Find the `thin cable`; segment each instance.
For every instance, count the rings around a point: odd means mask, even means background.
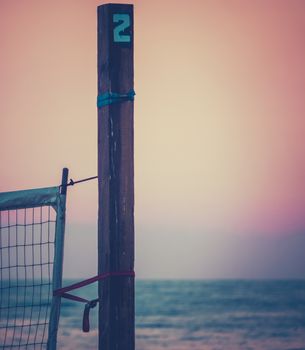
[[[98,178],[98,176],[94,176],[92,177],[86,178],[75,181],[72,179],[70,179],[70,182],[65,185],[61,185],[58,187],[68,186],[72,186],[79,183],[90,181]]]

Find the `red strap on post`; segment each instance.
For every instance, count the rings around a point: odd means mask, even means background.
[[[90,309],[95,307],[99,301],[97,298],[91,301],[71,294],[67,293],[68,292],[88,285],[100,280],[103,280],[109,277],[116,276],[124,276],[135,277],[135,271],[121,271],[119,272],[109,272],[98,275],[82,281],[53,291],[53,296],[57,296],[71,300],[79,302],[86,303],[84,310],[82,326],[83,332],[89,332],[90,328],[89,315]]]
[[[64,297],[64,293],[86,286],[100,280],[106,279],[106,278],[114,276],[125,276],[134,277],[136,272],[132,271],[122,271],[120,272],[107,272],[90,278],[63,288],[58,289],[53,291],[53,296],[60,296]]]
[[[85,305],[83,316],[82,328],[83,332],[87,332],[86,333],[90,331],[90,326],[89,317],[90,309],[96,307],[98,300],[99,299],[96,299],[89,302]]]

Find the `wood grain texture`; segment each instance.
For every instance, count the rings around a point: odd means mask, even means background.
[[[133,271],[134,267],[134,141],[133,100],[98,108],[98,164],[99,186],[98,239],[98,273],[117,271]],[[98,7],[98,95],[108,92],[126,93],[132,89],[134,84],[133,31],[133,5],[107,4]],[[99,297],[101,301],[99,307],[99,349],[108,350],[134,350],[135,346],[134,313],[134,278],[127,276],[113,276],[99,283]],[[113,16],[115,14],[129,14],[131,21],[130,27],[124,31],[123,35],[130,35],[130,43],[120,43],[114,42],[113,30],[119,23],[113,23]]]

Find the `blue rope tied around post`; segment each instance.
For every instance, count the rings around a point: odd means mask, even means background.
[[[107,92],[103,94],[97,96],[97,107],[99,108],[103,108],[101,107],[109,105],[111,104],[118,103],[126,101],[132,101],[134,100],[134,96],[136,95],[134,90],[132,89],[127,93],[123,94],[114,92]]]

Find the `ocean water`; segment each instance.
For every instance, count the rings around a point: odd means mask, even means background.
[[[136,280],[136,350],[281,350],[305,350],[305,280],[262,281],[252,280],[198,280],[194,281],[180,280]],[[58,349],[69,350],[97,349],[97,308],[91,310],[90,314],[91,332],[83,333],[81,329],[82,324],[83,304],[69,301],[63,299],[58,337]],[[96,299],[97,285],[90,285],[75,293],[89,299]],[[9,295],[2,294],[2,305],[10,305],[19,298],[11,289]],[[36,315],[26,315],[21,309],[11,312],[17,326],[22,320]],[[27,298],[27,302],[35,304],[36,295],[29,291],[18,291],[20,299]],[[36,293],[43,303],[48,303],[44,296],[48,294],[49,286],[45,286],[46,291]],[[37,306],[33,312],[44,316],[44,307]],[[2,309],[2,317],[0,323],[5,325],[6,321]],[[76,281],[66,280],[64,286]],[[27,329],[23,329],[23,336],[26,336]],[[13,329],[7,335],[12,336]],[[41,332],[46,332],[42,325]]]
[[[305,350],[305,280],[294,281],[218,280],[175,281],[171,280],[138,280],[136,284],[136,350],[143,350],[290,350]],[[97,333],[96,326],[97,310],[92,309],[91,322],[92,330],[88,335],[81,332],[82,307],[66,301],[63,305],[59,339],[60,349],[97,349]],[[86,292],[89,297],[95,298],[95,287],[89,287]]]

